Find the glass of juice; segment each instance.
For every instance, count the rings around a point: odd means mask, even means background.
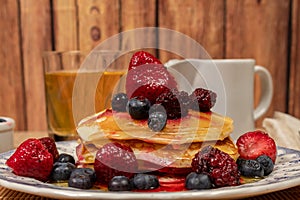
[[[47,119],[48,131],[49,135],[57,141],[77,139],[76,127],[80,119],[111,106],[110,103],[111,96],[116,85],[125,73],[125,67],[121,63],[116,61],[119,55],[119,51],[93,51],[92,53],[79,51],[65,51],[63,52],[52,51],[48,52],[45,52],[43,57],[45,76],[45,86]]]

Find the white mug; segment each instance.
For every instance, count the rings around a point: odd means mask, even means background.
[[[15,125],[15,121],[11,118],[6,117],[2,117],[0,116],[1,121],[3,121],[4,122],[0,122],[0,153],[3,152],[13,149],[13,134]]]
[[[234,130],[231,137],[235,140],[244,133],[255,129],[255,121],[264,114],[265,114],[269,107],[273,96],[273,87],[271,75],[265,67],[255,65],[255,59],[215,59],[211,60],[207,59],[186,59],[184,60],[171,60],[165,64],[168,69],[174,76],[178,83],[180,90],[184,90],[190,93],[196,88],[201,87],[214,91],[217,95],[217,100],[215,106],[211,109],[214,112],[231,117],[234,121]],[[255,74],[259,75],[261,82],[261,97],[258,106],[254,109],[254,81]]]

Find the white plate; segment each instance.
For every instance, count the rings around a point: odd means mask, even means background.
[[[14,151],[10,151],[5,153],[0,154],[0,184],[4,187],[22,192],[53,198],[76,199],[226,199],[243,198],[268,193],[300,185],[300,152],[282,147],[278,147],[278,155],[274,171],[267,177],[257,182],[231,187],[226,187],[215,189],[196,191],[170,192],[106,192],[98,190],[81,190],[73,188],[61,187],[46,183],[41,182],[33,179],[14,175],[11,171],[5,164],[6,161]],[[69,142],[58,142],[57,145],[59,152],[64,152],[75,155],[75,148],[77,144],[74,140]]]

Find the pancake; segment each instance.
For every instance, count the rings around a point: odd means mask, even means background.
[[[159,132],[153,132],[147,125],[147,120],[133,120],[128,113],[114,112],[110,109],[106,109],[106,110],[84,119],[80,122],[77,131],[80,137],[86,142],[104,140],[117,140],[121,141],[128,140],[140,140],[148,143],[163,144],[181,144],[197,142],[223,140],[229,136],[233,129],[233,121],[230,117],[222,116],[213,112],[201,112],[190,110],[188,115],[180,119],[172,120],[168,120],[165,128]]]
[[[166,171],[168,172],[171,168],[173,174],[178,174],[185,173],[190,170],[191,166],[191,162],[195,154],[204,147],[210,145],[223,151],[230,155],[230,156],[236,160],[238,157],[238,152],[236,147],[234,143],[229,136],[223,140],[213,141],[199,142],[188,144],[171,144],[165,145],[161,144],[149,143],[137,140],[110,140],[109,142],[118,142],[130,146],[134,152],[138,160],[139,164],[139,171]],[[94,164],[95,155],[98,149],[109,141],[101,140],[95,140],[92,142],[86,142],[80,145],[77,149],[77,155],[79,159],[80,164]]]

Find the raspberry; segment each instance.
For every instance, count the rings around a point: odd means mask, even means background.
[[[192,104],[190,105],[198,105],[198,107],[192,106],[191,108],[195,110],[199,110],[203,112],[211,111],[209,110],[215,105],[216,101],[216,97],[217,97],[216,93],[213,92],[209,90],[202,88],[196,88],[190,96],[191,100],[192,98]]]
[[[156,104],[160,104],[165,108],[167,115],[168,119],[177,119],[183,117],[185,117],[188,113],[188,105],[190,104],[190,100],[188,95],[187,93],[183,91],[178,91],[177,89],[173,89],[168,92],[162,93],[156,100]]]
[[[240,172],[238,171],[238,167],[234,159],[232,158],[226,153],[218,149],[211,146],[206,146],[196,154],[192,161],[192,170],[200,174],[202,173],[207,174],[210,176],[214,187],[233,186],[240,184]]]
[[[106,144],[97,151],[94,164],[94,168],[97,176],[98,181],[102,183],[107,183],[115,176],[125,176],[131,178],[137,170],[137,160],[132,150],[129,146],[114,142],[115,143],[110,143]]]

